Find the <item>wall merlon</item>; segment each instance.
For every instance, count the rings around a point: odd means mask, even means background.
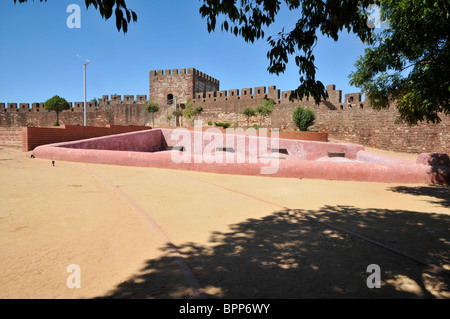
[[[248,97],[252,95],[253,89],[251,88],[243,88],[245,89],[241,89],[241,96],[245,97],[244,96]]]
[[[231,89],[233,90],[229,90],[228,93],[228,97],[235,97],[239,96],[239,89]]]
[[[257,95],[266,94],[266,87],[255,87],[254,89],[254,93],[252,94]]]
[[[136,98],[137,101],[147,101],[147,95],[137,95]]]
[[[348,93],[350,94],[345,94],[345,101],[343,102],[348,103],[349,99],[351,103],[359,103],[361,102],[362,94],[360,93]]]
[[[288,91],[282,91],[281,94],[281,99],[288,100],[289,100],[290,96],[292,92],[292,90]]]
[[[38,111],[41,107],[43,110],[44,106],[44,103],[32,103],[32,110],[36,110]]]
[[[277,99],[278,101],[281,97],[280,92],[282,92],[278,89],[276,89],[276,86],[269,86],[268,89],[268,97],[276,101]]]
[[[216,93],[216,91],[212,91],[210,92],[206,92],[205,94],[205,98],[212,99],[210,98],[215,98],[216,96],[217,91]]]
[[[336,86],[333,84],[327,86],[328,100],[329,101],[332,103],[340,104],[342,101],[342,90],[336,90]]]
[[[228,96],[228,91],[217,91],[217,97],[220,98],[224,98]]]

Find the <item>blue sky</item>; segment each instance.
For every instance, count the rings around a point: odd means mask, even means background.
[[[229,33],[222,33],[219,26],[214,33],[207,33],[206,20],[201,18],[199,9],[203,2],[199,0],[167,0],[163,1],[127,0],[127,6],[138,14],[138,23],[130,23],[127,35],[117,31],[114,16],[108,21],[103,20],[94,8],[87,10],[83,0],[49,0],[45,3],[37,1],[14,5],[14,0],[1,0],[0,8],[0,103],[26,103],[43,102],[57,93],[72,102],[84,101],[83,80],[83,62],[77,55],[82,56],[92,61],[87,67],[87,99],[115,94],[124,95],[149,94],[149,71],[158,69],[195,68],[219,80],[221,90],[238,89],[274,85],[282,91],[294,89],[300,84],[298,70],[292,58],[285,73],[278,76],[269,74],[267,70],[269,63],[266,54],[270,48],[265,39],[250,44]],[[338,42],[321,36],[315,50],[318,79],[326,85],[334,84],[345,93],[359,92],[359,89],[348,85],[348,76],[354,69],[354,64],[358,57],[363,54],[364,46],[355,36],[342,32]],[[285,9],[278,17],[278,22],[265,32],[266,36],[275,35],[285,26],[288,31],[299,17]],[[81,29],[68,29],[66,22],[71,13],[66,10],[70,4],[78,4],[81,8]]]

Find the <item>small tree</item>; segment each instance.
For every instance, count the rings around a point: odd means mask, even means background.
[[[146,106],[146,112],[150,113],[152,117],[152,127],[154,127],[154,114],[158,112],[160,108],[158,104],[155,102],[149,101]]]
[[[96,107],[97,107],[99,103],[97,99],[98,98],[93,98],[93,100],[92,98],[90,102],[93,102]]]
[[[252,108],[248,107],[243,110],[242,114],[247,117],[247,127],[248,129],[249,125],[250,118],[256,116],[256,111]]]
[[[69,110],[70,108],[70,104],[63,98],[57,95],[55,95],[55,96],[47,100],[44,104],[44,108],[49,111],[55,111],[57,115],[57,120],[54,126],[59,126],[59,113],[65,110]]]
[[[191,120],[192,120],[192,125],[198,115],[200,115],[203,111],[203,107],[199,106],[198,107],[194,107],[194,104],[190,103],[190,101],[188,98],[186,105],[186,106],[183,112],[183,115],[186,119]]]
[[[301,131],[307,131],[309,127],[313,125],[315,121],[316,117],[315,113],[312,109],[299,106],[294,110],[293,115],[293,120],[294,122],[300,130]]]
[[[166,118],[168,125],[170,126],[171,121],[173,118],[173,116],[172,115],[168,115]]]
[[[260,127],[262,127],[262,122],[264,119],[272,114],[274,107],[274,103],[275,103],[273,99],[268,99],[270,100],[263,100],[263,103],[256,108],[256,111],[259,116],[260,116]]]
[[[173,111],[172,115],[174,116],[178,123],[178,119],[183,116],[183,112],[179,109],[178,109],[174,111]]]

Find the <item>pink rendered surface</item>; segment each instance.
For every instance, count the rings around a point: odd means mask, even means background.
[[[425,153],[419,156],[418,163],[366,152],[362,145],[279,139],[240,135],[224,135],[217,132],[199,132],[180,129],[176,130],[166,129],[154,129],[152,130],[128,133],[79,141],[47,145],[36,148],[33,153],[36,158],[88,163],[190,170],[214,173],[314,179],[430,184],[450,184],[450,166],[431,166],[429,158]],[[345,153],[345,158],[328,158],[329,153]],[[175,146],[184,147],[184,153],[177,150],[166,150],[167,146],[171,147]],[[217,148],[233,148],[234,152],[218,152]]]

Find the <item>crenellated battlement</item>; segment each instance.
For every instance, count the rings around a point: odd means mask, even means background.
[[[220,81],[194,68],[180,68],[182,69],[178,69],[152,70],[150,72],[150,82],[151,80],[160,77],[165,77],[184,76],[189,75],[199,80],[202,80],[209,81],[217,85],[219,85]]]
[[[224,101],[230,101],[258,99],[272,99],[278,103],[295,103],[288,100],[292,91],[281,91],[274,86],[260,87],[212,91],[195,93],[192,103],[210,103]],[[87,102],[87,110],[90,112],[99,110],[102,106],[114,104],[142,104],[148,102],[149,100],[147,95],[104,95],[99,100],[97,106],[95,102]],[[329,96],[328,101],[337,107],[347,107],[348,102],[353,106],[358,106],[366,103],[362,99],[362,93],[349,93],[344,95],[344,101],[342,101],[342,90],[336,90],[336,85],[327,85],[327,91]],[[0,112],[45,112],[44,103],[10,103],[0,103]],[[69,102],[71,107],[70,111],[77,112],[83,112],[84,102]],[[150,72],[163,73],[171,70],[150,71]],[[187,69],[179,69],[181,75]],[[194,69],[189,69],[185,72],[192,70],[198,71]],[[205,75],[200,72],[199,74]]]
[[[99,100],[99,104],[100,106],[105,104],[118,103],[124,104],[129,103],[134,104],[137,102],[144,102],[148,101],[147,96],[148,95],[135,95],[137,96],[131,95],[124,95],[123,97],[120,95],[111,95],[111,98],[107,95],[103,95],[101,99]]]
[[[50,112],[44,109],[44,103],[32,103],[30,106],[30,103],[0,103],[0,112],[4,112],[26,113]],[[78,112],[77,111],[83,112],[84,108],[84,102],[68,102],[70,106],[70,109],[66,111]],[[88,112],[96,111],[98,108],[94,102],[86,102]]]
[[[292,91],[282,91],[273,86],[248,87],[239,89],[221,90],[218,80],[194,68],[151,70],[148,95],[104,95],[96,102],[87,102],[87,124],[93,126],[119,125],[160,126],[169,126],[174,125],[173,111],[176,107],[185,108],[188,100],[196,106],[201,106],[204,110],[199,118],[203,123],[226,122],[238,127],[255,124],[287,130],[296,129],[292,119],[292,114],[296,107],[300,105],[313,108],[317,115],[317,120],[313,129],[322,132],[329,132],[333,138],[371,146],[408,152],[441,152],[448,153],[450,136],[445,128],[450,124],[450,117],[443,116],[443,124],[435,125],[421,125],[416,131],[409,127],[395,124],[398,113],[395,106],[380,113],[367,106],[368,102],[367,94],[364,102],[361,93],[345,93],[337,89],[333,83],[325,88],[329,97],[317,105],[312,97],[299,100],[290,100]],[[44,103],[0,103],[0,127],[41,126],[52,126],[56,118],[55,113],[45,110]],[[70,102],[70,110],[59,113],[59,120],[64,125],[83,125],[84,102]],[[273,99],[276,106],[272,115],[265,119],[255,117],[250,124],[242,113],[246,107],[256,108],[265,99]],[[150,122],[150,116],[144,109],[149,100],[160,104],[160,110]],[[187,119],[180,118],[176,125],[191,125]]]
[[[276,86],[270,86],[268,87],[257,87],[253,88],[233,89],[227,91],[225,90],[220,91],[200,92],[195,94],[194,102],[210,102],[228,100],[253,99],[264,99],[264,98],[276,100],[280,100],[281,96],[280,90],[276,89]]]
[[[272,99],[277,102],[286,102],[295,103],[295,101],[289,101],[292,91],[281,91],[274,86],[270,86],[266,87],[261,87],[226,90],[219,91],[203,92],[196,93],[194,101],[197,102],[211,102],[227,100],[256,99]],[[342,102],[342,90],[336,90],[336,85],[327,85],[327,91],[329,96],[327,101],[336,105],[347,104],[349,100],[353,104],[357,104],[364,103],[361,93],[353,93],[345,94],[345,98]],[[311,99],[305,98],[308,102]]]

